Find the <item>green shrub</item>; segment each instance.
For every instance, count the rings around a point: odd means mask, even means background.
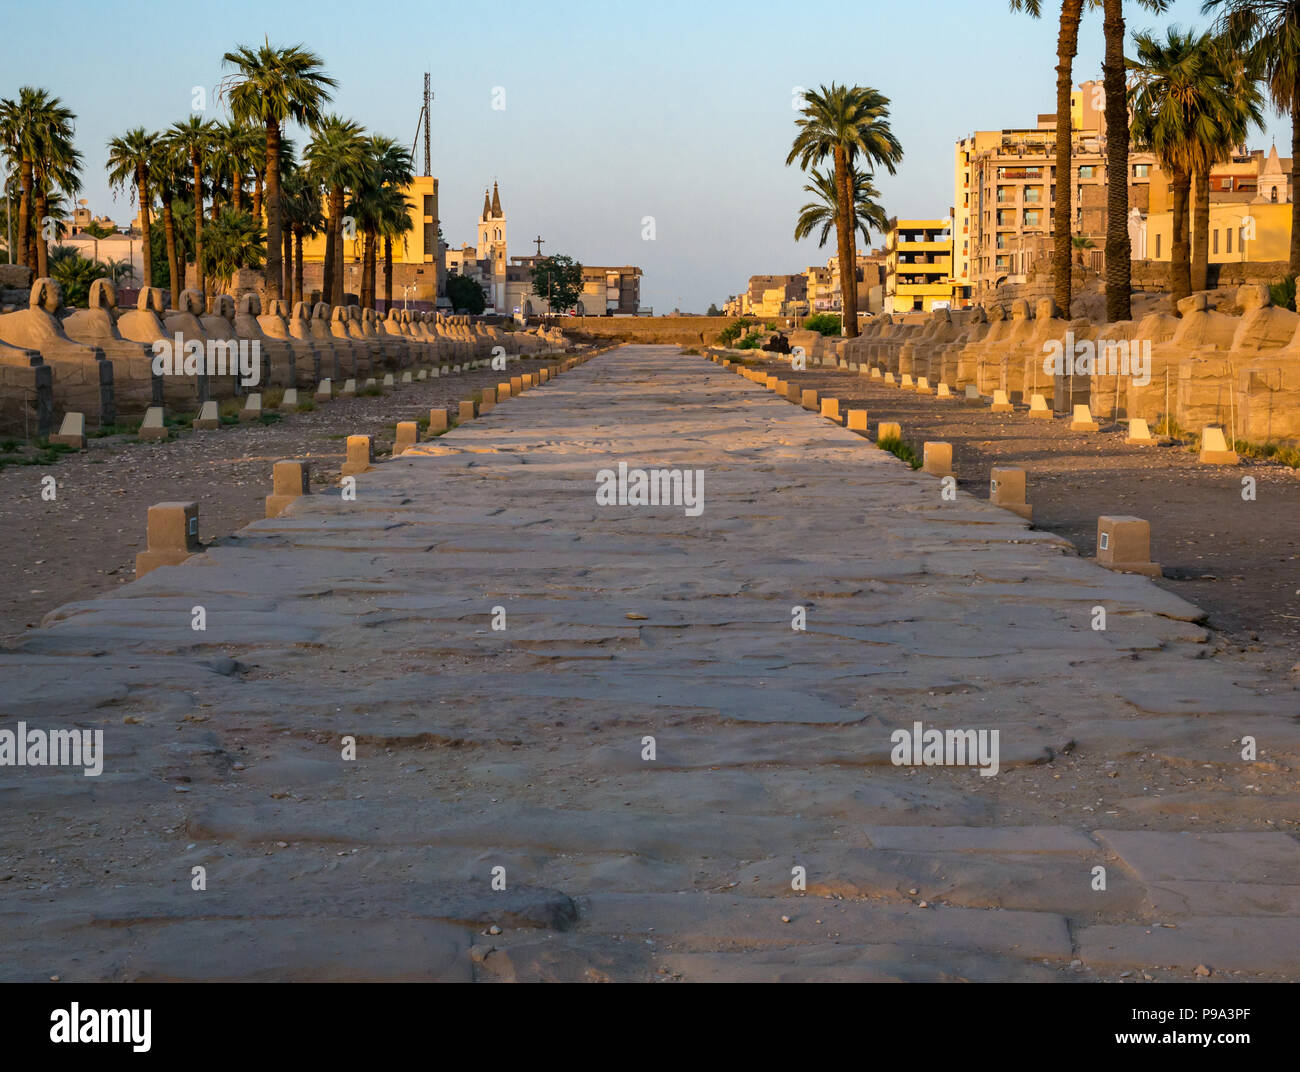
[[[1269,285],[1269,290],[1273,304],[1287,309],[1291,311],[1296,311],[1296,277],[1290,276]]]
[[[736,349],[745,350],[760,349],[763,340],[761,332],[754,331],[748,334],[736,344]]]
[[[742,334],[752,327],[754,322],[746,318],[741,318],[726,328],[719,334],[719,339],[725,346],[729,346],[740,338]]]
[[[914,449],[899,438],[891,436],[877,441],[877,446],[881,449],[886,450],[910,465],[911,469],[919,469],[923,462],[917,455]]]
[[[809,331],[813,331],[825,336],[840,336],[842,328],[841,318],[835,314],[822,313],[810,316],[804,321],[803,328]]]

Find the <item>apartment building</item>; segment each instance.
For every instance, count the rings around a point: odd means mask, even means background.
[[[953,236],[951,219],[919,219],[903,220],[891,219],[885,250],[884,312],[930,311],[935,308],[949,308],[953,303]]]
[[[1056,116],[1040,113],[1035,126],[979,131],[958,141],[955,146],[954,203],[953,301],[958,307],[981,300],[999,285],[1024,281],[1045,238],[1055,234],[1056,160]],[[1091,240],[1087,266],[1100,271],[1106,228],[1108,186],[1105,153],[1105,126],[1099,82],[1084,82],[1072,97],[1072,218],[1068,225],[1072,234]],[[1130,153],[1128,169],[1129,207],[1145,216],[1149,209],[1151,174],[1156,162],[1152,153]]]

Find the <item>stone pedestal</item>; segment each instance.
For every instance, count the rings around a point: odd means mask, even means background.
[[[1207,426],[1203,429],[1199,460],[1202,464],[1225,465],[1239,465],[1239,457],[1237,453],[1229,448],[1222,428],[1215,426]]]
[[[418,423],[414,421],[403,421],[396,424],[396,436],[392,453],[394,457],[399,456],[419,442],[419,430]]]
[[[995,467],[991,469],[990,490],[990,502],[1016,513],[1026,520],[1032,520],[1032,507],[1026,503],[1026,487],[1027,475],[1024,469],[1016,467]]]
[[[289,504],[301,496],[310,494],[310,467],[308,462],[304,461],[291,460],[276,462],[273,468],[273,493],[265,498],[266,518],[277,518]]]
[[[341,469],[341,475],[344,477],[357,475],[373,470],[373,444],[370,436],[353,435],[347,438],[347,459]]]
[[[1100,565],[1116,571],[1138,573],[1153,577],[1161,575],[1161,567],[1150,561],[1150,525],[1146,520],[1131,516],[1106,515],[1099,518],[1097,533],[1097,552],[1095,561]]]
[[[58,444],[78,449],[84,449],[87,443],[84,426],[84,414],[77,412],[70,412],[65,414],[59,432],[49,437],[49,443]]]
[[[220,428],[220,420],[218,406],[216,401],[210,400],[202,403],[198,417],[193,422],[192,427],[197,430],[216,430]]]
[[[147,525],[147,549],[136,556],[136,576],[141,577],[160,566],[177,565],[202,550],[198,537],[198,504],[192,502],[162,502],[149,507]]]
[[[952,447],[950,443],[938,441],[926,441],[923,445],[923,470],[929,474],[942,477],[952,475]]]

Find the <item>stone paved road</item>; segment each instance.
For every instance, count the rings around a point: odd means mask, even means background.
[[[1300,875],[1297,695],[1289,676],[1254,656],[1211,651],[1196,609],[1142,579],[1101,570],[1011,514],[966,496],[945,503],[937,480],[717,366],[667,347],[622,347],[361,478],[356,503],[328,488],[175,568],[161,569],[107,597],[63,608],[0,663],[3,726],[103,728],[108,756],[103,775],[0,767],[0,979],[1097,979],[1188,978],[1202,964],[1218,979],[1300,978]],[[891,765],[892,730],[923,727],[999,731],[1000,771]],[[705,509],[596,505],[597,472],[618,465],[703,470]],[[1258,740],[1259,760],[1240,759],[1244,735]],[[1107,630],[1091,629],[1093,607],[1108,608]],[[193,606],[206,608],[207,631],[191,630]],[[339,758],[344,736],[356,737],[356,761]],[[193,868],[206,869],[206,890],[192,890]]]

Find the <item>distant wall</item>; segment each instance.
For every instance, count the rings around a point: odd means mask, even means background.
[[[1267,284],[1281,280],[1289,274],[1289,264],[1285,261],[1261,261],[1255,262],[1212,263],[1208,265],[1208,289],[1258,283]],[[1133,260],[1132,265],[1132,285],[1135,290],[1168,292],[1169,261]]]
[[[688,346],[714,343],[722,330],[734,322],[734,317],[559,317],[557,323],[567,333],[578,333],[597,338],[622,339],[632,342],[674,344]]]

